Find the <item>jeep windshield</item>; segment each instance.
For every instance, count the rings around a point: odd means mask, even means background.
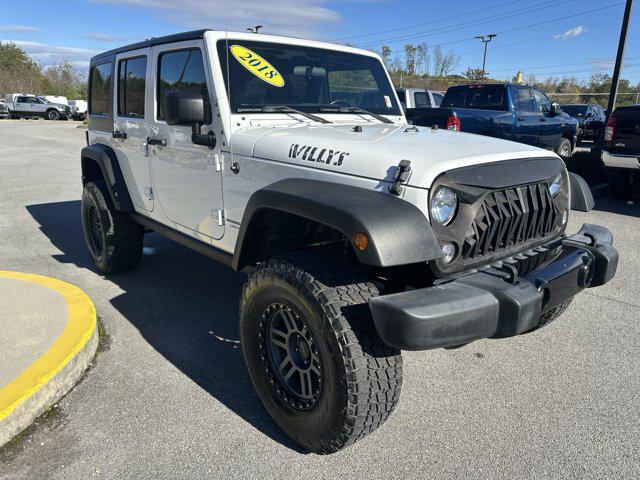
[[[255,111],[268,112],[270,106],[278,106],[281,111],[285,111],[284,105],[306,113],[369,114],[375,117],[381,115],[398,116],[400,112],[391,83],[380,61],[373,57],[328,49],[265,42],[230,40],[219,40],[217,47],[232,112],[242,111],[248,106],[254,107]]]

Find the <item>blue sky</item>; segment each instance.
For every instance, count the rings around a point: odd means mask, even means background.
[[[461,56],[457,71],[482,65],[482,45],[475,35],[499,33],[489,48],[487,71],[497,78],[511,78],[519,68],[540,78],[552,75],[572,76],[584,81],[594,72],[611,72],[616,50],[624,4],[623,0],[458,0],[454,2],[406,0],[56,0],[1,0],[0,41],[15,41],[45,66],[65,57],[84,67],[91,56],[98,52],[146,38],[202,27],[224,29],[225,21],[230,30],[243,30],[249,25],[262,24],[264,33],[283,34],[323,40],[337,40],[376,50],[383,44],[389,45],[394,52],[401,53],[405,43],[439,45],[444,51],[453,50]],[[629,78],[634,84],[640,82],[640,9],[636,6],[629,33],[623,78]]]

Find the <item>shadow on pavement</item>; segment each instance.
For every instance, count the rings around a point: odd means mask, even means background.
[[[227,407],[266,435],[297,452],[304,453],[275,426],[255,394],[246,370],[239,342],[238,321],[238,305],[245,276],[153,233],[145,236],[145,253],[140,268],[132,272],[108,276],[107,280],[116,284],[125,292],[110,300],[115,308],[140,331],[146,341],[186,375]],[[27,210],[38,223],[41,230],[63,254],[54,256],[59,262],[70,263],[97,272],[85,246],[81,222],[79,200],[26,206]]]
[[[598,211],[612,213],[634,217],[640,217],[640,196],[636,193],[632,198],[625,200],[613,198],[609,196],[596,199],[594,209]]]

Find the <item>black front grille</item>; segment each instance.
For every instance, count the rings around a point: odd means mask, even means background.
[[[487,194],[475,217],[462,248],[462,255],[465,260],[469,260],[543,238],[553,232],[559,213],[545,183],[539,183],[530,185],[515,187]]]

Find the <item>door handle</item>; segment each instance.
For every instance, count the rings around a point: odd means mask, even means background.
[[[127,138],[127,134],[124,132],[115,131],[112,135],[113,138],[123,139],[123,140]]]
[[[523,117],[519,117],[518,116],[517,121],[521,121],[521,122],[525,120]]]
[[[542,117],[540,117],[539,120],[541,122],[546,122],[546,118]]]
[[[157,139],[149,137],[147,137],[147,144],[150,145],[154,145],[165,146],[167,145],[167,141],[164,139]]]

